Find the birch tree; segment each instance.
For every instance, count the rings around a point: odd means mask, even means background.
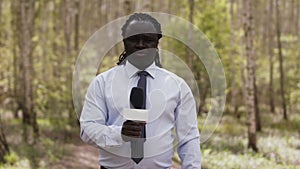
[[[253,23],[252,8],[252,1],[250,0],[244,0],[244,27],[243,25],[244,31],[244,41],[245,45],[246,63],[247,74],[246,83],[246,90],[247,88],[246,97],[246,102],[248,113],[248,124],[247,122],[248,128],[248,147],[252,149],[257,152],[258,150],[257,146],[256,133],[256,126],[255,105],[255,98],[254,94],[255,82],[254,84],[255,78],[255,63],[253,45],[253,26],[252,21]]]

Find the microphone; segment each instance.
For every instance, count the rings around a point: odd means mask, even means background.
[[[139,87],[133,87],[131,91],[130,98],[130,108],[141,109],[143,109],[144,105],[144,97],[145,97],[143,88]]]
[[[145,127],[143,127],[142,130],[142,137],[136,140],[131,141],[131,157],[133,161],[137,164],[143,159],[144,155],[144,149],[143,144],[145,140],[143,137],[145,136]],[[130,98],[130,107],[136,109],[142,109],[146,106],[143,105],[145,104],[144,101],[145,96],[143,88],[137,87],[133,87],[131,91]]]
[[[130,110],[129,108],[125,108],[123,111],[123,115],[127,120],[140,121],[148,121],[148,110],[144,109],[145,107],[144,103],[145,97],[144,91],[143,88],[139,87],[133,87],[130,94]]]

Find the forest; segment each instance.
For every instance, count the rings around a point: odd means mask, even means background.
[[[193,48],[169,36],[163,36],[159,48],[162,52],[174,54],[191,72],[191,83],[198,89],[193,92],[197,103],[198,125],[201,136],[201,160],[203,169],[300,169],[300,9],[300,0],[154,0],[0,0],[0,165],[0,169],[98,169],[98,150],[82,142],[80,138],[80,128],[77,114],[82,107],[81,103],[85,90],[80,91],[82,96],[78,102],[74,98],[74,93],[78,94],[74,80],[77,70],[78,57],[84,54],[88,42],[95,33],[113,21],[137,12],[150,12],[178,17],[194,26],[187,27],[187,32],[182,31],[174,32],[187,38],[188,42],[200,40],[191,31],[200,30],[210,50],[196,47],[201,55],[210,51],[218,58],[222,66],[226,83],[219,84],[223,97],[224,107],[215,102],[213,86],[210,75],[210,69]],[[92,60],[88,62],[98,67],[92,74],[88,71],[81,73],[86,75],[86,85],[90,82],[90,78],[116,65],[119,56],[123,50],[123,43],[119,41],[105,53],[104,59]],[[220,105],[217,109],[221,111],[220,118],[211,126],[206,126],[207,118],[211,118],[211,107],[215,105]],[[172,169],[179,169],[182,163],[175,152]],[[182,73],[166,59],[162,66],[175,70],[176,75]],[[107,34],[115,33],[111,28]],[[105,51],[100,45],[97,50]],[[102,44],[109,40],[103,39]]]

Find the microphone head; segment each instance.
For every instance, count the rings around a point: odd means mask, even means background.
[[[130,98],[130,107],[132,108],[139,109],[143,109],[144,105],[144,96],[145,98],[143,88],[137,87],[133,87],[131,91]]]

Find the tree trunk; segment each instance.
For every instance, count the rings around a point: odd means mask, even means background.
[[[231,49],[230,62],[232,63],[231,66],[231,95],[230,99],[231,103],[231,106],[233,106],[234,115],[238,114],[237,113],[238,107],[236,103],[236,99],[237,91],[236,87],[235,78],[236,70],[234,62],[235,53],[235,49],[233,48]],[[235,0],[230,0],[230,15],[231,21],[230,19],[231,24],[230,33],[230,46],[234,46],[235,40],[234,29],[235,31],[235,22],[234,7]]]
[[[10,152],[9,150],[8,143],[7,143],[5,135],[3,131],[3,124],[0,118],[0,162],[5,162],[5,158],[4,160],[5,155],[9,153]],[[2,0],[0,0],[0,24],[2,24],[1,19],[2,19],[1,15],[2,17]],[[0,30],[1,34],[0,32],[0,45],[2,45],[2,30]]]
[[[244,5],[243,1],[245,0],[237,0],[236,2],[237,6],[237,10],[238,22],[237,24],[239,29],[243,27],[244,17],[244,11],[243,7]],[[242,86],[246,86],[246,82],[245,71],[246,67],[243,61],[243,60],[247,59],[242,56],[245,56],[245,53],[242,53],[245,51],[239,51],[241,52],[237,54],[244,58],[242,58],[239,64],[240,64],[240,71],[242,82]],[[247,94],[247,90],[245,87],[241,89],[242,91],[241,90],[243,101],[245,104],[246,102]],[[239,120],[240,119],[241,113],[237,111],[236,116]],[[241,40],[240,43],[241,47],[242,46],[244,45],[244,41]]]
[[[198,107],[198,111],[197,115],[201,115],[201,112],[208,112],[205,110],[203,111],[203,108],[205,105],[206,104],[205,101],[207,97],[207,95],[209,92],[210,83],[206,83],[206,84],[205,88],[201,88],[203,89],[203,93],[200,95],[203,96],[199,99],[202,100],[199,105]],[[199,70],[199,74],[198,77],[201,77],[200,72]]]
[[[4,160],[5,155],[10,153],[9,147],[7,142],[6,137],[3,130],[3,124],[0,118],[0,162],[5,162],[5,158]]]
[[[64,6],[64,16],[65,20],[64,21],[64,34],[66,46],[66,50],[65,52],[67,57],[66,58],[66,63],[68,63],[68,65],[73,65],[73,53],[74,49],[72,47],[72,30],[74,30],[74,21],[73,10],[74,10],[72,2],[74,1],[66,0]],[[70,125],[72,125],[76,124],[73,108],[73,101],[71,96],[72,94],[72,68],[71,66],[66,68],[66,78],[71,80],[67,80],[68,96],[66,99],[66,103],[68,111],[68,121]]]
[[[299,19],[300,11],[300,1],[298,0],[297,2],[296,15],[295,30],[295,34],[299,39],[299,28],[300,30],[299,25],[299,21],[300,17]]]
[[[151,0],[150,5],[151,3],[151,10],[152,12],[156,10],[156,5],[155,0]],[[169,1],[168,2],[169,4]]]
[[[33,47],[32,42],[34,23],[34,12],[35,0],[21,0],[19,3],[19,17],[18,21],[19,27],[18,35],[19,39],[19,44],[21,60],[22,68],[23,93],[22,97],[23,105],[22,107],[23,115],[24,132],[24,139],[28,142],[26,133],[27,127],[26,125],[30,125],[33,127],[34,137],[34,141],[38,136],[38,128],[36,120],[36,114],[33,110],[33,106],[32,75],[33,70],[32,59],[32,51]]]
[[[132,12],[132,4],[131,6],[132,1],[128,0],[125,0],[124,3],[125,14],[128,15]]]
[[[247,85],[246,83],[247,90],[247,94],[246,103],[248,111],[248,147],[252,149],[257,153],[258,149],[256,143],[256,126],[255,105],[254,87],[255,71],[255,63],[253,45],[253,35],[252,20],[253,20],[251,8],[252,10],[252,7],[251,0],[244,0],[245,17],[244,21],[245,43],[245,49],[247,61]]]
[[[42,55],[40,59],[41,59],[43,67],[42,72],[42,80],[47,83],[49,75],[47,73],[49,62],[48,63],[47,47],[46,49],[48,36],[47,34],[48,30],[47,29],[47,25],[49,21],[48,22],[47,7],[47,3],[48,2],[44,1],[42,2],[41,3],[41,14],[42,22],[40,30],[42,34],[41,37],[41,43],[43,47],[42,50]]]
[[[296,22],[295,19],[295,9],[297,9],[297,3],[295,6],[295,0],[291,0],[291,2],[289,8],[291,8],[290,11],[290,17],[288,17],[292,19],[290,19],[291,21],[291,23],[295,23]],[[293,30],[294,31],[292,26],[289,27],[289,32],[287,32],[293,34]],[[296,0],[298,1],[300,0]]]
[[[19,118],[18,111],[21,110],[22,104],[21,92],[20,87],[21,80],[20,73],[20,59],[18,56],[18,52],[16,46],[18,45],[17,42],[17,36],[18,38],[17,29],[17,18],[19,13],[16,14],[17,8],[18,10],[16,3],[12,3],[10,7],[11,7],[11,14],[12,18],[11,20],[12,38],[12,42],[13,50],[12,48],[13,56],[13,93],[14,99],[17,104],[17,106],[15,110],[14,111],[14,118]]]
[[[254,74],[254,95],[255,105],[254,103],[255,107],[255,115],[256,119],[255,117],[256,123],[255,121],[256,127],[256,131],[262,131],[261,125],[260,114],[259,108],[258,93],[256,81],[256,77]]]
[[[79,35],[80,31],[79,33],[80,27],[80,2],[81,2],[80,0],[76,0],[75,3],[76,8],[75,21],[75,29],[74,44],[75,42],[74,46],[75,52],[80,52],[78,51],[79,49]]]
[[[105,14],[105,23],[108,23],[109,22],[111,18],[110,17],[111,9],[112,11],[111,4],[111,0],[106,0],[105,5],[106,3],[106,6],[105,11],[106,9]]]
[[[136,8],[140,11],[151,11],[153,3],[152,4],[150,0],[148,1],[139,1],[138,4],[138,8]]]
[[[192,71],[193,68],[193,54],[191,50],[187,47],[186,48],[187,56],[187,61],[188,65]],[[193,24],[193,20],[194,6],[194,0],[189,0],[189,22],[192,24]],[[193,29],[192,25],[191,26],[190,24],[188,35],[188,40],[192,45],[193,41],[192,36]]]
[[[193,54],[191,50],[187,47],[185,48],[187,57],[186,59],[188,66],[192,71],[193,69]],[[190,0],[188,1],[189,9],[189,21],[192,25],[193,24],[193,20],[194,6],[194,0]],[[193,37],[192,39],[193,33],[192,35],[193,30],[193,26],[191,25],[189,25],[188,38],[188,42],[191,44],[193,44]],[[191,80],[190,78],[188,83],[190,83],[192,79]]]
[[[168,9],[167,10],[169,14],[172,14],[172,10],[173,12],[172,7],[172,3],[173,1],[172,0],[168,0]]]
[[[98,0],[97,3],[97,7],[98,13],[97,17],[99,22],[98,25],[98,27],[99,29],[102,24],[103,26],[103,17],[102,10],[103,0]]]
[[[282,47],[280,38],[281,36],[280,24],[280,20],[279,9],[278,0],[276,0],[276,26],[277,38],[278,52],[279,62],[280,80],[280,89],[281,101],[283,114],[283,118],[286,120],[288,119],[287,114],[286,105],[286,101],[284,93],[285,93],[284,88],[284,77],[283,64],[283,60]]]
[[[256,57],[253,57],[254,61],[254,66],[253,71],[254,69],[254,85],[253,83],[254,89],[254,95],[255,117],[256,131],[261,131],[261,129],[260,114],[259,109],[258,92],[256,76],[255,72],[256,68],[256,63],[255,65]],[[253,11],[255,12],[251,11],[252,15],[252,17],[257,19],[259,22],[263,22],[258,20],[263,19],[261,18],[259,19],[258,17],[260,14],[258,8],[258,1],[253,1],[254,5],[252,4],[251,10],[255,10]],[[266,34],[263,30],[261,38],[262,37],[263,37],[262,42],[263,40],[263,44],[262,46],[264,52],[265,50],[266,39]],[[252,33],[256,31],[255,30],[254,27],[251,28],[253,29]],[[257,32],[260,32],[259,28],[256,28]],[[253,20],[252,22],[251,24],[253,24]],[[254,37],[251,38],[254,39]],[[252,36],[254,35],[253,33]],[[256,19],[252,19],[254,20]]]
[[[0,24],[2,25],[3,24],[2,21],[2,0],[0,0]],[[2,45],[2,34],[3,30],[1,28],[0,33],[0,45]]]
[[[267,22],[268,40],[268,48],[269,64],[269,70],[270,74],[269,79],[269,95],[270,111],[271,113],[275,113],[274,95],[273,78],[273,43],[274,45],[273,40],[274,40],[273,35],[273,30],[271,25],[269,24],[273,23],[273,0],[269,0],[268,6],[268,10],[267,14],[268,16]]]
[[[13,48],[13,84],[14,82],[13,87],[13,95],[17,104],[17,106],[15,110],[14,111],[14,118],[19,118],[18,112],[21,108],[20,103],[21,103],[18,90],[19,82],[18,84],[19,79],[18,72],[18,64],[17,53],[16,48]],[[15,41],[15,37],[14,39],[15,36],[12,36],[14,40],[13,41],[14,47],[16,43]]]

